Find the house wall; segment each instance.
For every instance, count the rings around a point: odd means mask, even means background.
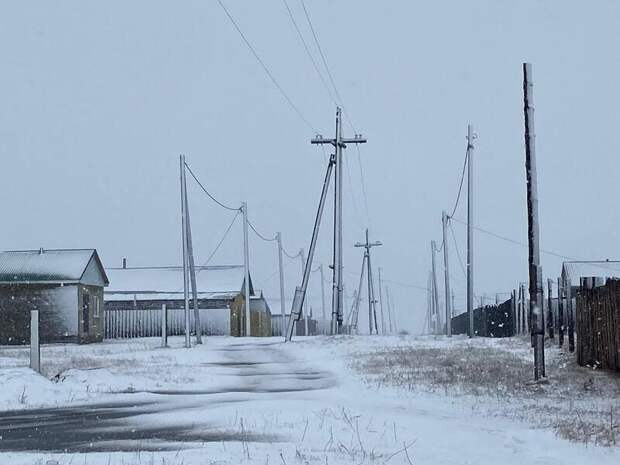
[[[250,302],[251,336],[259,337],[268,337],[272,335],[271,320],[271,312],[261,310],[261,308],[266,308],[261,300],[253,299]],[[245,301],[243,295],[239,294],[230,305],[231,310],[230,323],[230,334],[237,337],[242,336],[245,332]]]
[[[85,343],[99,342],[103,341],[104,331],[104,308],[103,287],[97,286],[80,284],[78,287],[78,293],[77,297],[78,307],[77,317],[78,323],[78,342]],[[86,325],[84,308],[88,301],[87,316],[88,320]],[[86,326],[88,326],[88,330],[86,332]]]
[[[77,285],[59,285],[7,285],[0,287],[0,344],[30,344],[30,310],[38,309],[40,322],[40,339],[42,343],[64,342],[77,342],[78,338],[77,324],[78,316]]]

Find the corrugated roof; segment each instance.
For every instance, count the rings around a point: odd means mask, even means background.
[[[97,262],[103,275],[103,280],[107,283],[107,278],[95,249],[59,249],[47,250],[42,249],[38,250],[10,251],[0,252],[0,284],[15,283],[76,283],[80,281],[89,263],[93,257]]]
[[[183,298],[183,268],[178,266],[170,267],[156,267],[110,268],[105,269],[110,279],[110,285],[105,292],[105,300],[126,300],[133,299],[135,294],[136,300],[146,300],[157,299],[166,300]],[[234,297],[241,292],[244,280],[244,267],[240,265],[228,265],[226,266],[202,266],[196,267],[196,280],[199,297],[221,298]],[[250,277],[251,295],[253,291]]]
[[[568,276],[569,279],[572,286],[580,286],[580,278],[585,277],[614,278],[620,277],[620,261],[609,261],[568,261],[563,263],[563,273]]]

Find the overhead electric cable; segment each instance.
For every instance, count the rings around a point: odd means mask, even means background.
[[[314,127],[302,113],[276,79],[272,73],[258,54],[228,10],[221,0],[217,1],[245,43],[272,82],[276,88],[299,117],[314,133],[318,132]]]
[[[240,211],[240,208],[235,208],[225,205],[212,195],[198,179],[191,169],[187,163],[185,163],[185,167],[187,168],[189,172],[192,177],[207,196],[216,203],[220,206],[228,210],[233,211]]]
[[[248,219],[248,224],[252,230],[258,237],[264,241],[268,242],[272,242],[277,240],[277,236],[273,235],[275,236],[271,238],[266,237],[258,231],[252,223]]]

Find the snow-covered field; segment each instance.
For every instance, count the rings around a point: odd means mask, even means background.
[[[0,348],[0,464],[239,464],[348,464],[352,463],[429,464],[620,464],[620,446],[601,447],[577,438],[570,442],[557,426],[585,413],[589,405],[611,414],[610,431],[615,432],[613,411],[620,415],[617,377],[574,367],[555,349],[549,350],[549,384],[528,385],[530,355],[527,341],[399,336],[386,337],[332,337],[299,338],[287,345],[278,338],[248,338],[211,337],[203,345],[184,350],[181,337],[170,339],[171,348],[162,349],[154,338],[79,346],[71,345],[45,346],[42,350],[43,377],[28,370],[27,348]],[[556,422],[538,421],[541,412]],[[482,368],[470,367],[477,360]]]

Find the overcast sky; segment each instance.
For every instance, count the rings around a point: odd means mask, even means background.
[[[107,266],[118,266],[125,256],[131,265],[167,265],[181,263],[178,155],[183,152],[196,174],[221,201],[235,206],[247,199],[251,220],[266,236],[280,230],[289,253],[308,245],[325,168],[324,154],[308,142],[314,134],[279,94],[215,0],[166,2],[150,1],[4,2],[0,8],[0,109],[0,183],[4,199],[0,241],[3,249],[96,247]],[[352,247],[369,224],[372,238],[385,244],[373,251],[375,265],[383,267],[385,279],[425,287],[430,267],[430,239],[441,241],[441,211],[452,209],[463,161],[467,123],[475,125],[475,224],[502,235],[526,242],[526,212],[521,67],[524,60],[533,63],[542,247],[569,256],[588,259],[620,259],[617,209],[620,109],[620,7],[616,1],[454,1],[448,2],[305,0],[337,87],[355,128],[369,139],[360,150],[368,202],[366,212],[356,151],[346,149],[345,210],[345,269],[349,294],[355,286],[363,252]],[[226,5],[269,69],[312,126],[327,137],[333,137],[335,108],[304,50],[282,0],[251,1],[227,0]],[[478,233],[475,237],[476,294],[506,292],[527,279],[527,249]],[[204,263],[235,215],[216,206],[189,182],[196,263]],[[264,289],[274,311],[278,311],[276,246],[251,238],[251,269],[257,286]],[[402,326],[419,331],[426,308],[426,291],[389,283]],[[240,219],[210,264],[243,263]],[[457,310],[464,309],[464,279],[452,241],[449,245]],[[326,212],[316,263],[330,263],[331,205]],[[298,0],[287,0],[317,62],[321,63]],[[287,259],[287,298],[300,279],[300,263]],[[543,254],[543,273],[556,278],[562,261]],[[310,300],[315,312],[321,307],[318,274],[314,274]],[[465,228],[453,223],[461,255],[465,259]],[[455,217],[466,219],[466,203],[462,201]]]

